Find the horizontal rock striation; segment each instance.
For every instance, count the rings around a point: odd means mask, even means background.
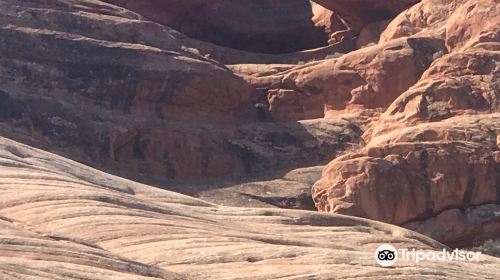
[[[382,243],[391,242],[402,248],[417,248],[429,251],[444,248],[441,244],[414,232],[391,225],[359,218],[302,211],[248,208],[222,207],[196,199],[118,178],[65,159],[4,138],[0,138],[0,256],[0,276],[4,279],[37,278],[66,279],[86,278],[99,279],[236,279],[311,278],[322,279],[363,277],[369,279],[437,279],[458,278],[475,279],[494,278],[500,271],[498,258],[484,256],[479,263],[467,262],[458,266],[448,262],[421,261],[418,265],[402,262],[390,270],[379,267],[373,259],[373,250]]]

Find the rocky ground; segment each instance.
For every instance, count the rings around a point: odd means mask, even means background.
[[[441,244],[425,236],[396,226],[356,217],[307,211],[258,208],[240,208],[220,206],[193,198],[115,177],[58,156],[32,148],[4,138],[0,138],[0,274],[3,279],[224,279],[446,279],[454,278],[481,279],[495,279],[500,272],[500,259],[486,256],[478,263],[434,262],[428,261],[417,264],[401,262],[391,270],[380,267],[373,260],[373,251],[382,243],[392,243],[402,247],[432,250],[444,248]]]
[[[495,0],[352,1],[336,0],[250,1],[194,0],[46,0],[0,0],[0,137],[0,206],[0,278],[12,279],[339,279],[403,279],[497,279],[500,261],[488,256],[479,264],[443,263],[401,264],[389,271],[374,264],[372,251],[383,242],[429,250],[478,246],[500,235],[500,4]]]

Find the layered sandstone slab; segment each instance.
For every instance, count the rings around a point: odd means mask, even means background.
[[[449,262],[422,262],[418,264],[402,262],[389,270],[376,266],[372,251],[382,243],[393,243],[402,248],[407,247],[431,250],[442,248],[440,244],[419,234],[394,226],[359,218],[302,211],[223,207],[185,196],[136,183],[103,173],[52,154],[1,138],[0,143],[0,238],[4,240],[0,244],[0,277],[8,279],[21,279],[30,277],[34,279],[71,279],[81,277],[96,279],[272,279],[283,278],[304,279],[308,278],[323,279],[363,277],[369,279],[444,279],[455,278],[476,279],[495,278],[499,272],[500,262],[496,258],[484,256],[479,263],[462,263],[458,266]]]
[[[156,267],[150,266],[115,255],[103,249],[81,240],[71,240],[61,236],[51,236],[40,233],[28,225],[15,222],[0,215],[0,277],[5,280],[32,279],[93,279],[97,280],[120,279],[136,279],[140,280],[169,279],[184,279],[179,275],[165,271]]]

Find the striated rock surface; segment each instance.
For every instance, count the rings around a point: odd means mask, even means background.
[[[98,280],[117,279],[133,279],[142,280],[165,279],[185,279],[180,276],[153,266],[141,263],[115,255],[99,247],[81,240],[75,240],[62,236],[49,235],[38,232],[33,227],[13,221],[0,214],[0,277],[5,280],[18,279],[94,279]]]
[[[434,250],[444,248],[440,244],[422,235],[394,226],[359,218],[302,211],[227,207],[219,206],[196,199],[114,177],[62,158],[0,137],[0,176],[2,180],[0,187],[0,276],[4,279],[74,279],[78,278],[105,279],[273,279],[284,278],[307,279],[359,278],[374,279],[444,279],[455,278],[476,279],[495,278],[499,272],[499,259],[482,255],[480,262],[462,263],[459,267],[447,261],[441,262],[424,261],[418,264],[401,262],[389,270],[377,266],[373,258],[373,250],[382,243],[391,242],[400,247]]]
[[[433,250],[445,247],[429,237],[452,247],[469,247],[500,235],[500,71],[500,4],[493,0],[356,1],[234,1],[74,0],[26,1],[0,0],[0,136],[28,143],[29,147],[0,137],[0,279],[352,279],[497,279],[499,259],[485,257],[480,263],[423,262],[418,264],[402,262],[391,270],[379,268],[373,260],[373,249],[386,242],[403,247]],[[169,189],[163,190],[118,178],[29,146],[45,149],[117,175]],[[278,208],[317,209],[325,213],[286,210]]]

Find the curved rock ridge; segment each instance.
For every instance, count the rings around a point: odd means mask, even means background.
[[[446,43],[446,51],[434,54],[434,61],[417,82],[395,100],[363,136],[368,145],[361,150],[347,154],[332,161],[324,171],[322,179],[313,187],[313,196],[319,210],[336,213],[347,213],[401,225],[417,230],[451,246],[468,246],[498,236],[500,232],[500,180],[499,140],[500,136],[500,117],[499,112],[500,82],[500,37],[498,20],[500,5],[497,1],[482,0],[466,1],[438,1],[428,0],[416,5],[394,20],[383,35],[380,44],[385,44],[398,40],[402,36],[409,39],[431,36]]]
[[[288,1],[272,0],[239,2],[216,0],[204,1],[192,0],[184,1],[170,0],[166,1],[152,0],[129,1],[125,0],[105,0],[108,2],[128,9],[142,15],[151,20],[171,27],[193,38],[236,49],[262,53],[282,54],[322,47],[328,44],[336,44],[349,41],[358,36],[366,26],[392,18],[402,11],[419,2],[419,0],[391,1],[382,1],[362,0],[356,1],[304,0]],[[355,47],[354,43],[351,48]]]
[[[327,10],[313,4],[308,0],[282,1],[270,0],[230,1],[212,0],[208,1],[188,0],[181,1],[173,0],[164,1],[152,0],[129,1],[125,0],[109,0],[105,2],[113,3],[138,13],[154,21],[171,27],[193,38],[214,43],[218,45],[237,49],[261,53],[287,53],[327,46],[329,31],[333,28],[337,28],[331,19],[334,15]]]
[[[54,95],[59,100],[80,98],[84,101],[97,103],[105,108],[124,112],[151,115],[164,119],[188,120],[201,118],[231,120],[238,119],[234,115],[247,105],[251,91],[247,84],[222,65],[182,48],[175,38],[171,38],[169,43],[164,44],[163,48],[142,44],[132,39],[136,35],[133,29],[129,31],[123,22],[116,29],[123,33],[128,32],[129,42],[116,35],[108,35],[112,30],[97,32],[88,30],[81,23],[97,26],[114,23],[93,13],[106,13],[96,8],[92,13],[76,5],[55,10],[48,5],[44,7],[50,17],[41,22],[35,19],[43,15],[43,11],[30,1],[21,4],[2,1],[2,20],[0,48],[2,53],[2,69],[3,77],[12,77],[3,89],[22,85],[26,92],[31,87],[39,91],[46,91],[45,95]],[[56,22],[57,15],[60,20],[67,19],[70,23]],[[109,7],[115,13],[122,12],[114,7]],[[40,84],[39,76],[44,76],[43,84]],[[164,32],[167,42],[169,37],[168,32]],[[126,21],[133,21],[127,17]],[[17,46],[14,50],[11,45]]]
[[[336,52],[347,52],[354,48],[352,40],[321,48],[286,54],[277,55],[249,52],[218,46],[208,42],[192,39],[170,27],[153,22],[138,14],[124,8],[102,2],[97,3],[90,1],[54,1],[42,3],[35,1],[25,1],[21,2],[10,0],[2,0],[0,4],[2,8],[1,24],[6,25],[11,25],[58,31],[69,33],[75,33],[89,38],[113,42],[124,42],[147,46],[184,53],[199,55],[225,64],[246,63],[296,63],[302,60],[322,59],[327,55]],[[324,9],[315,12],[316,22],[329,22],[328,17],[329,11]],[[95,26],[89,29],[88,26]]]
[[[89,277],[93,279],[277,279],[282,278],[305,279],[363,278],[370,279],[447,279],[451,278],[478,279],[493,278],[500,273],[498,258],[483,256],[479,263],[463,263],[458,266],[447,261],[441,262],[424,261],[418,264],[402,262],[389,270],[377,266],[373,258],[373,250],[383,243],[393,243],[400,247],[434,250],[445,247],[422,235],[394,226],[360,218],[303,211],[223,207],[182,195],[136,183],[106,174],[55,155],[32,148],[4,138],[0,138],[0,240],[0,278],[5,279],[75,279],[79,277]]]

